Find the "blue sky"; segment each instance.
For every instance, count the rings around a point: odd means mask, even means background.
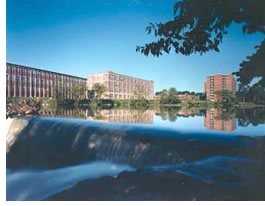
[[[254,47],[263,39],[261,35],[250,36],[241,34],[239,26],[233,25],[220,48],[220,52],[211,52],[204,55],[197,55],[185,56],[173,53],[158,58],[151,56],[147,57],[135,51],[137,45],[141,45],[154,40],[154,37],[146,34],[145,29],[150,22],[164,22],[173,17],[173,7],[175,0],[59,0],[7,0],[7,62],[26,65],[84,77],[91,73],[111,71],[155,81],[155,91],[174,86],[178,90],[203,91],[204,83],[207,75],[218,73],[229,73],[238,70],[240,62],[255,51]]]

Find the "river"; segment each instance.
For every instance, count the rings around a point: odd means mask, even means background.
[[[10,126],[7,135],[7,169],[6,174],[7,200],[265,200],[265,109],[239,109],[231,111],[218,109],[203,110],[196,108],[190,109],[171,107],[165,108],[138,110],[120,109],[102,110],[76,109],[60,109],[56,111],[42,111],[42,116],[12,119],[8,119]]]

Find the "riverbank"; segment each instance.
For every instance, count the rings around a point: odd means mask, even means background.
[[[221,104],[217,102],[201,101],[183,101],[177,104],[160,104],[160,102],[155,100],[147,101],[146,104],[140,105],[131,104],[130,100],[90,100],[70,100],[66,99],[64,100],[60,100],[53,98],[17,98],[13,97],[11,98],[7,98],[6,105],[6,118],[11,118],[19,116],[34,115],[42,115],[43,111],[55,111],[61,107],[74,109],[81,108],[90,110],[113,109],[117,109],[138,110],[143,111],[149,109],[160,110],[160,108],[182,108],[190,110],[190,109],[195,108],[201,110],[216,109],[227,110],[236,109],[234,108],[242,109],[246,109],[265,108],[265,105],[258,105],[251,102],[242,102],[225,107]]]

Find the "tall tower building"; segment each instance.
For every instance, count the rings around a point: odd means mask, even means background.
[[[236,90],[236,83],[234,78],[232,74],[218,74],[216,75],[209,76],[208,75],[207,80],[205,83],[205,91],[207,100],[214,101],[218,101],[219,99],[218,95],[215,93],[218,91],[223,91],[225,90],[232,91],[234,94]]]

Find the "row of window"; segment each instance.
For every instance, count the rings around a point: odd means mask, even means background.
[[[141,80],[134,78],[127,77],[125,76],[110,74],[111,75],[105,74],[104,76],[100,75],[91,76],[90,75],[89,80],[93,82],[97,81],[98,82],[102,82],[103,80],[107,81],[108,80],[120,81],[128,83],[133,83],[146,85],[151,84],[153,84],[149,81],[145,80]]]
[[[36,88],[34,87],[30,89],[29,87],[25,88],[26,87],[22,87],[21,90],[21,96],[31,96],[44,97],[44,93],[46,97],[51,97],[51,95],[57,93],[58,91],[51,90],[47,89],[46,90],[41,88]],[[15,87],[11,86],[9,91],[7,87],[6,90],[6,96],[8,96],[10,91],[10,96],[19,96],[20,94],[20,87]],[[69,91],[65,90],[64,91],[60,91],[65,95],[63,96],[71,95],[71,93]]]
[[[134,96],[132,95],[124,95],[114,94],[110,94],[109,97],[111,99],[115,98],[116,99],[128,99]]]
[[[43,77],[50,78],[58,79],[66,81],[77,81],[81,83],[81,82],[85,82],[85,80],[73,77],[62,75],[46,71],[41,71],[33,69],[29,69],[21,67],[11,66],[7,66],[7,71],[6,69],[7,74],[12,73],[10,74],[15,74],[15,73],[19,75],[25,76],[27,74],[28,76],[35,75]]]
[[[41,85],[44,85],[45,82],[47,86],[51,85],[52,86],[58,86],[56,85],[66,86],[70,87],[78,85],[80,86],[82,84],[78,83],[74,83],[66,82],[68,83],[54,81],[50,80],[43,81],[45,80],[41,79],[30,79],[29,76],[26,80],[26,77],[24,77],[20,78],[20,76],[16,76],[16,85],[20,85],[21,82],[23,87],[23,85],[25,85],[27,79],[27,84],[31,84],[30,83],[33,85],[36,84],[38,86],[41,82]],[[6,75],[6,83],[8,84],[9,82],[9,80],[11,85],[14,85],[15,80],[15,76],[13,74],[11,77],[11,82],[9,78],[9,75]]]

